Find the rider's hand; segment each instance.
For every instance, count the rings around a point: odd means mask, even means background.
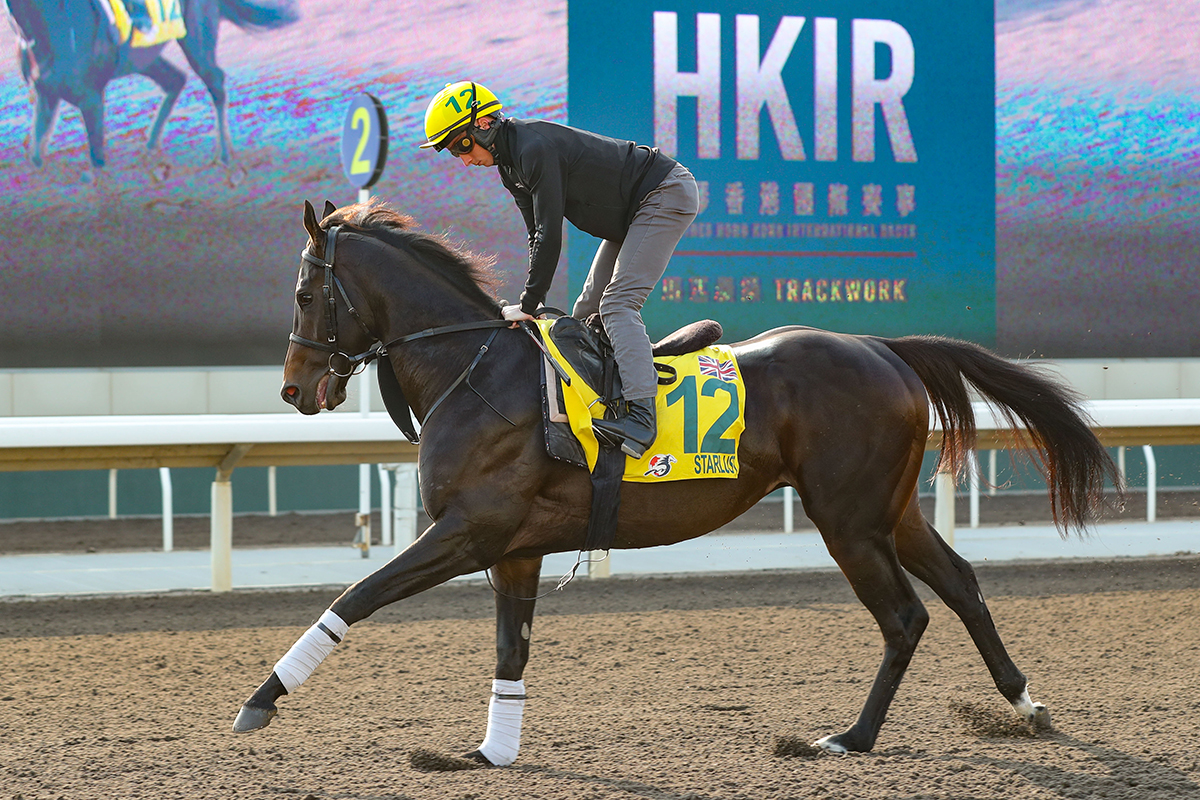
[[[507,305],[502,308],[502,315],[504,319],[513,323],[512,327],[517,327],[517,323],[521,321],[534,319],[532,316],[524,312],[519,305]]]

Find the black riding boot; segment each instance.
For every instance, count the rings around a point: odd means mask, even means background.
[[[640,459],[655,440],[657,432],[655,399],[649,398],[623,402],[624,410],[615,420],[593,420],[593,428],[614,444],[619,444],[624,453],[636,459]]]

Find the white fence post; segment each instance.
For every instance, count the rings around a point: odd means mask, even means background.
[[[270,517],[276,517],[278,512],[277,499],[277,470],[276,466],[268,466],[268,512]]]
[[[980,469],[978,459],[978,454],[974,451],[970,451],[968,465],[969,473],[970,509],[970,528],[980,528],[980,494],[979,490],[980,478]]]
[[[162,522],[163,552],[169,552],[173,551],[173,494],[170,468],[160,466],[159,470],[162,493]]]
[[[369,558],[371,535],[371,469],[369,464],[363,463],[359,465],[359,505],[356,520],[357,532],[355,543],[360,549],[362,558]],[[370,415],[370,383],[367,377],[371,374],[369,369],[363,371],[360,381],[360,415],[365,418]],[[361,190],[361,198],[366,190]]]
[[[794,505],[795,493],[793,488],[790,485],[783,488],[783,511],[784,533],[794,533]]]
[[[393,527],[392,488],[391,473],[386,464],[378,464],[377,469],[380,487],[381,523],[381,546],[392,546]]]
[[[395,466],[393,534],[396,553],[402,551],[415,541],[418,535],[417,515],[418,472],[416,463],[402,463]]]
[[[946,471],[937,472],[935,480],[935,527],[946,542],[952,547],[954,543],[955,521],[955,500],[956,482],[953,474]]]
[[[213,592],[229,592],[232,587],[232,489],[230,476],[226,476],[223,480],[219,477],[212,483],[211,500],[210,544],[211,552],[211,588]]]
[[[117,476],[118,470],[114,468],[109,470],[108,493],[108,515],[109,519],[115,519],[117,516]]]
[[[210,549],[212,584],[212,592],[229,592],[232,587],[232,490],[231,478],[233,470],[239,461],[254,446],[250,444],[237,444],[230,449],[217,468],[211,492]]]
[[[1147,522],[1156,522],[1157,473],[1156,461],[1152,446],[1143,444],[1143,453],[1145,458],[1147,469]]]

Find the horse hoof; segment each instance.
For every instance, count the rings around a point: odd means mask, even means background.
[[[841,737],[834,735],[824,737],[813,742],[813,746],[830,753],[838,755],[845,755],[850,751],[838,739]]]
[[[1047,730],[1052,728],[1051,715],[1047,707],[1039,703],[1034,703],[1034,712],[1030,720],[1032,727],[1036,730]]]
[[[265,728],[277,713],[277,709],[273,706],[269,708],[261,708],[243,705],[238,714],[233,725],[233,732],[240,733]]]
[[[465,760],[472,761],[488,767],[496,766],[485,756],[477,749],[468,753],[464,754],[461,758]]]

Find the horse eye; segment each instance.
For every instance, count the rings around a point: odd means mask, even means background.
[[[297,296],[297,302],[301,307],[305,307],[311,303],[313,299],[312,293],[299,293]]]

